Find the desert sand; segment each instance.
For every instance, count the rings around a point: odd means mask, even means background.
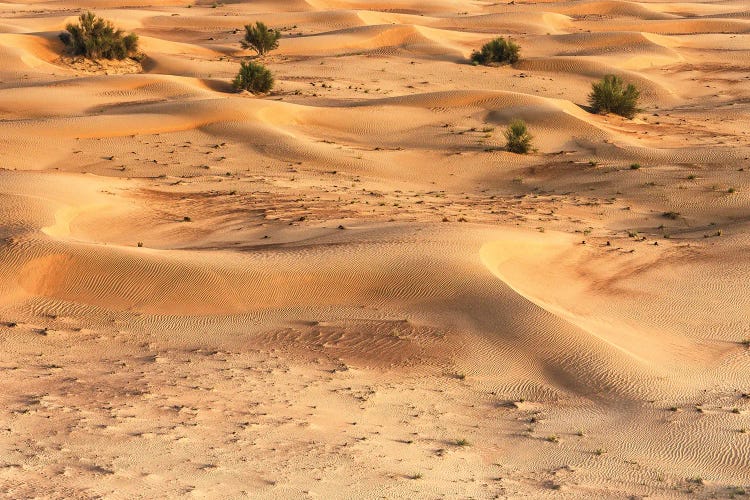
[[[0,6],[0,495],[9,498],[614,498],[729,497],[750,493],[750,72],[750,5],[744,0],[690,2],[597,0],[499,3],[451,0],[266,0],[247,2],[10,0]],[[88,9],[139,35],[145,58],[141,72],[64,63],[58,33]],[[241,60],[256,56],[239,45],[243,25],[259,20],[283,31],[279,48],[262,59],[278,78],[276,88],[265,97],[236,92],[230,86]],[[631,120],[586,110],[591,83],[612,72],[642,89],[641,111]],[[519,43],[522,60],[511,66],[487,67],[468,64],[471,52],[498,35]],[[527,121],[537,150],[528,156],[505,152],[503,130],[515,117]]]

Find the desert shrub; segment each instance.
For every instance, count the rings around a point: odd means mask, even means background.
[[[472,62],[476,64],[512,64],[518,61],[520,47],[512,41],[500,37],[485,44],[480,51],[474,51],[471,56]]]
[[[640,92],[633,84],[625,84],[621,78],[615,75],[607,75],[599,82],[592,83],[592,91],[589,95],[589,102],[594,112],[599,113],[613,113],[628,118],[632,118],[638,110],[637,104]]]
[[[514,120],[507,128],[504,133],[507,142],[506,146],[506,150],[514,153],[525,154],[531,151],[532,147],[531,143],[533,136],[528,131],[526,123],[522,120]]]
[[[278,48],[278,41],[281,35],[280,31],[270,29],[263,23],[258,21],[255,25],[246,25],[245,28],[246,31],[245,36],[241,43],[244,48],[252,48],[261,56],[265,55],[269,51]]]
[[[80,15],[78,24],[67,24],[65,32],[60,34],[60,39],[68,48],[73,55],[80,55],[92,59],[116,59],[120,60],[135,56],[138,50],[138,38],[136,34],[126,34],[113,26],[111,22],[96,16],[91,12],[87,12]]]
[[[234,88],[238,90],[246,90],[256,94],[269,92],[273,87],[274,79],[272,73],[266,67],[261,64],[248,61],[249,62],[242,62],[240,69],[233,83]]]

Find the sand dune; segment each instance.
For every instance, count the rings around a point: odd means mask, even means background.
[[[750,353],[749,112],[750,10],[738,0],[715,3],[600,1],[486,3],[451,0],[294,0],[250,2],[64,2],[0,4],[0,328],[5,347],[0,355],[0,496],[11,498],[245,498],[732,498],[750,489]],[[140,36],[144,60],[126,71],[112,63],[96,68],[63,60],[58,32],[88,8]],[[590,83],[608,74],[618,74],[641,89],[641,108],[632,120],[589,112]],[[244,57],[264,63],[276,74],[276,88],[265,97],[235,92],[230,83]],[[495,36],[509,37],[521,46],[521,60],[505,67],[472,66],[469,55]],[[240,45],[244,25],[257,19],[282,30],[279,48],[261,59]],[[513,119],[524,119],[534,137],[531,155],[507,153],[503,131]]]

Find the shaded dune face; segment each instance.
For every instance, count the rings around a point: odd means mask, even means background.
[[[253,2],[106,2],[0,5],[0,337],[0,450],[0,496],[265,498],[450,497],[730,497],[750,488],[750,350],[749,192],[750,12],[744,1],[712,3],[601,1],[493,4],[445,0],[292,0]],[[64,61],[58,33],[83,9],[93,9],[125,30],[137,32],[145,58],[128,66]],[[276,76],[276,88],[265,97],[233,92],[231,84],[241,61],[254,55],[239,44],[244,25],[257,19],[283,31],[279,47],[261,60]],[[614,73],[641,89],[640,110],[632,120],[589,112],[587,97],[593,81]],[[521,45],[521,59],[511,66],[472,66],[470,53],[500,35]],[[505,151],[504,129],[522,118],[533,136],[534,151],[524,156]]]

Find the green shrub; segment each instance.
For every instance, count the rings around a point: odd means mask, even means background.
[[[507,128],[504,133],[507,142],[506,147],[507,151],[520,154],[525,154],[531,151],[532,147],[531,143],[533,136],[528,131],[526,123],[522,120],[514,120]]]
[[[135,56],[138,50],[138,38],[136,34],[125,34],[120,30],[114,27],[111,22],[96,16],[91,12],[87,12],[80,15],[78,24],[67,24],[66,31],[60,34],[60,39],[68,48],[73,55],[80,55],[92,59],[115,59],[119,60]]]
[[[471,60],[476,64],[482,64],[486,65],[493,64],[512,64],[518,61],[520,47],[512,41],[500,37],[485,44],[480,51],[474,51],[471,56]]]
[[[256,94],[269,92],[273,87],[274,83],[274,78],[272,74],[266,67],[261,64],[250,62],[242,62],[240,69],[233,83],[234,88],[238,90],[246,90]]]
[[[599,82],[592,83],[592,91],[589,95],[589,102],[592,108],[595,113],[613,113],[628,118],[632,118],[638,110],[637,103],[641,92],[632,84],[625,84],[620,77],[613,75],[607,75]]]
[[[257,21],[255,26],[249,25],[245,26],[246,33],[244,39],[240,42],[244,48],[252,48],[261,56],[265,55],[269,51],[278,48],[278,41],[281,35],[280,31],[269,29],[264,23]]]

